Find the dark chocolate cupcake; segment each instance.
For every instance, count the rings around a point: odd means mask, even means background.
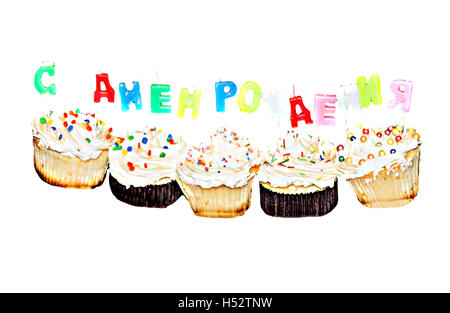
[[[164,208],[170,205],[182,196],[182,191],[175,180],[176,174],[176,162],[184,145],[181,138],[153,127],[145,131],[140,131],[132,133],[125,138],[118,138],[114,146],[110,151],[109,155],[110,161],[110,173],[109,182],[112,192],[117,199],[134,206],[153,207]]]
[[[265,160],[258,174],[260,178],[260,203],[263,210],[268,215],[280,217],[296,217],[323,216],[334,209],[338,201],[337,178],[338,173],[335,167],[336,150],[333,144],[312,136],[301,137],[294,131],[288,131],[287,136],[279,140],[276,147],[266,155]]]

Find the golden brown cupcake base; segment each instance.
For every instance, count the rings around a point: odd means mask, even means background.
[[[33,138],[34,154],[34,166],[39,177],[45,182],[51,185],[67,188],[87,189],[91,189],[101,185],[105,179],[108,161],[108,150],[102,151],[98,158],[85,161],[80,159],[62,155],[61,153],[48,149],[39,146],[39,138]]]
[[[396,164],[388,169],[381,170],[374,178],[373,172],[359,178],[351,179],[347,180],[351,185],[356,194],[359,201],[364,205],[368,207],[377,208],[400,207],[412,202],[418,193],[419,181],[420,147],[410,151],[406,155],[406,159],[411,160],[411,164],[407,168],[402,170],[400,165]]]
[[[177,180],[183,192],[188,200],[195,215],[203,217],[222,218],[230,218],[242,215],[249,209],[251,202],[252,183],[253,179],[252,177],[244,186],[237,188],[232,188],[222,185],[218,187],[205,188],[195,185],[186,184],[179,179]]]

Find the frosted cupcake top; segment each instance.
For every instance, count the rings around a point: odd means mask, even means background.
[[[106,150],[113,144],[112,128],[107,128],[102,120],[98,119],[95,114],[89,113],[82,113],[77,109],[75,112],[71,111],[61,114],[57,114],[51,111],[43,116],[35,119],[32,123],[33,136],[39,139],[39,146],[56,151],[65,156],[76,157],[84,161],[91,159],[96,159],[102,151]]]
[[[120,183],[125,186],[144,187],[148,185],[161,184],[167,183],[175,179],[176,175],[176,163],[185,144],[181,137],[172,133],[154,127],[144,131],[138,131],[130,134],[125,138],[118,138],[109,153],[110,167],[110,174]]]
[[[309,135],[301,136],[298,132],[291,130],[282,138],[277,141],[277,145],[266,154],[263,164],[258,174],[260,178],[261,182],[266,182],[275,187],[286,187],[291,185],[307,187],[314,185],[320,188],[333,187],[335,181],[338,173],[335,167],[336,150],[334,144]]]
[[[415,130],[411,128],[405,131],[401,125],[396,125],[385,128],[373,129],[358,127],[347,133],[347,142],[337,147],[338,157],[336,161],[336,165],[338,169],[346,179],[358,178],[373,172],[374,177],[382,170],[389,169],[393,166],[398,164],[403,171],[412,161],[406,159],[407,152],[418,147],[420,143],[420,136]]]
[[[243,187],[251,178],[255,176],[256,170],[250,170],[256,168],[260,165],[261,159],[257,150],[249,142],[247,138],[240,136],[235,132],[220,127],[210,138],[210,143],[193,146],[189,146],[182,157],[177,164],[177,173],[183,182],[193,185],[198,185],[204,188],[209,188],[224,185],[232,188]]]

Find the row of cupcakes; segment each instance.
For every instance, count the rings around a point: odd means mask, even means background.
[[[347,141],[337,146],[322,139],[291,130],[266,153],[261,153],[246,137],[221,127],[211,135],[209,142],[198,145],[187,145],[179,135],[154,127],[132,133],[124,137],[113,136],[111,128],[93,114],[76,111],[59,114],[50,113],[33,121],[34,165],[39,176],[48,183],[57,186],[77,188],[92,188],[101,184],[107,173],[108,163],[110,170],[109,184],[116,198],[131,205],[162,208],[169,206],[184,194],[196,215],[208,217],[232,217],[242,215],[250,206],[253,178],[259,177],[261,206],[265,213],[273,216],[288,217],[319,216],[329,213],[338,203],[337,178],[342,177],[349,181],[361,203],[371,207],[388,207],[404,205],[413,200],[418,191],[418,172],[420,156],[420,136],[412,129],[405,130],[400,126],[391,126],[385,129],[368,129],[360,127],[347,134]]]

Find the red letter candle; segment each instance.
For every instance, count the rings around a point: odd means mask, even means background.
[[[297,96],[289,99],[291,107],[291,124],[293,128],[299,127],[298,126],[298,121],[300,121],[304,120],[306,124],[312,124],[313,122],[311,118],[311,114],[309,110],[306,108],[304,104],[301,96]],[[298,105],[302,111],[298,114],[297,115],[296,109]]]
[[[109,81],[108,74],[104,73],[100,74],[96,74],[96,89],[94,93],[94,101],[95,103],[99,103],[102,97],[106,97],[109,103],[110,102],[114,102],[114,97],[115,91],[111,86]],[[105,91],[101,89],[101,85],[102,81],[105,87]]]

